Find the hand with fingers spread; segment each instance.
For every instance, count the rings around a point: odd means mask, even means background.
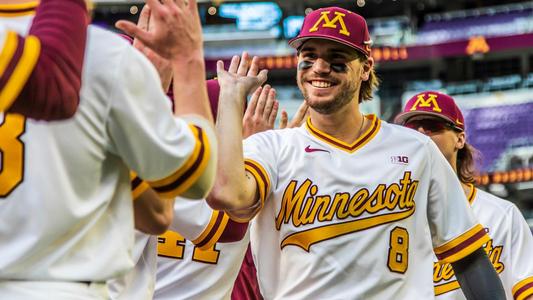
[[[286,111],[284,109],[281,113],[281,117],[279,125],[279,129],[290,128],[298,127],[302,125],[305,121],[309,115],[309,107],[305,101],[303,101],[301,105],[299,107],[296,113],[293,117],[289,124],[288,119],[288,115]]]
[[[158,72],[161,80],[163,89],[166,91],[169,89],[172,78],[172,66],[169,60],[162,57],[155,52],[151,49],[145,46],[141,40],[136,37],[133,42],[133,46],[145,55],[152,63]],[[145,5],[142,10],[137,24],[137,27],[144,31],[150,32],[154,32],[156,27],[155,22],[150,22],[151,12],[149,5]]]
[[[138,27],[132,22],[121,20],[116,23],[116,27],[139,40],[146,46],[150,48],[158,54],[167,59],[174,59],[187,60],[191,58],[203,57],[203,44],[201,27],[196,0],[191,0],[187,3],[183,0],[146,0],[147,5],[151,8],[151,16],[150,23],[153,23],[155,30],[152,31]]]
[[[251,98],[243,119],[243,138],[246,138],[251,135],[260,132],[273,129],[279,107],[279,103],[276,99],[276,91],[268,85],[256,89]]]
[[[261,70],[259,73],[258,62],[258,58],[254,57],[250,62],[249,56],[247,52],[243,52],[242,57],[237,56],[233,56],[227,71],[224,68],[224,64],[221,60],[217,62],[217,76],[221,89],[221,93],[231,93],[236,95],[235,99],[238,98],[241,100],[243,95],[245,97],[264,83],[267,78],[267,70]]]

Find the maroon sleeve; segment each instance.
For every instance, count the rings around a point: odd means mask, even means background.
[[[261,295],[257,278],[257,273],[256,269],[251,252],[250,244],[248,244],[248,248],[240,270],[234,285],[231,297],[232,300],[262,300],[263,298]]]
[[[222,234],[218,240],[218,242],[222,243],[226,243],[239,241],[243,239],[247,231],[248,227],[248,222],[244,223],[239,223],[234,221],[230,218]]]
[[[41,50],[37,63],[22,90],[8,111],[20,113],[30,118],[50,120],[67,118],[73,116],[78,106],[83,62],[89,18],[84,0],[41,0],[31,27],[29,33],[40,40]]]

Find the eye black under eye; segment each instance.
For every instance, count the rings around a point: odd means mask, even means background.
[[[312,67],[313,66],[313,62],[311,61],[304,60],[302,61],[298,64],[298,69],[301,70],[308,69]]]
[[[331,63],[330,66],[332,70],[338,73],[346,73],[348,69],[348,66],[344,63]]]

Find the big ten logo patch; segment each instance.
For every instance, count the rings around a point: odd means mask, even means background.
[[[334,13],[335,17],[334,18],[330,20],[329,15],[330,15],[330,11],[323,11],[325,12],[321,12],[321,16],[309,31],[310,32],[314,32],[318,30],[319,26],[321,26],[325,28],[332,28],[337,29],[337,23],[339,23],[341,27],[339,31],[339,33],[344,35],[346,36],[350,36],[350,32],[348,31],[344,21],[345,14],[340,12],[335,11]]]
[[[438,95],[429,93],[428,94],[422,93],[417,96],[417,99],[410,109],[410,111],[414,111],[418,109],[419,108],[430,108],[435,112],[442,112],[442,110],[439,106],[437,100]]]
[[[405,165],[409,164],[409,158],[406,156],[396,155],[398,156],[391,156],[391,163],[396,164],[400,164]]]

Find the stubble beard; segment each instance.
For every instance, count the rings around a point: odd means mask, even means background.
[[[309,96],[306,90],[301,85],[300,88],[305,100],[310,108],[321,114],[329,115],[338,111],[353,100],[354,100],[357,89],[355,82],[347,82],[340,87],[340,93],[335,96],[332,101],[325,101],[312,103],[309,100]]]

